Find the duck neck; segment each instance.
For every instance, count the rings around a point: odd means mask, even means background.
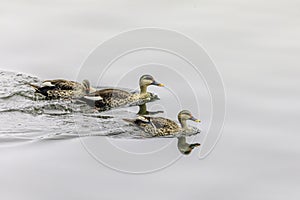
[[[181,127],[185,130],[187,130],[188,129],[187,122],[185,119],[179,119],[179,121],[181,125]]]
[[[147,111],[147,109],[146,104],[142,104],[144,105],[139,105],[139,110],[138,115],[144,115],[148,114]]]
[[[147,86],[146,85],[142,85],[141,87],[140,85],[140,94],[146,94],[147,92]]]

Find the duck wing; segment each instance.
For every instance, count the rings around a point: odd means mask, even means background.
[[[62,79],[56,79],[54,80],[47,80],[43,81],[43,82],[42,86],[47,87],[54,87],[61,90],[73,90],[77,89],[80,84],[80,83],[73,81],[66,80]]]
[[[152,136],[159,136],[170,135],[170,134],[178,132],[180,129],[180,127],[173,121],[169,119],[161,117],[148,117],[142,116],[144,117],[139,117],[135,119],[122,119],[125,121],[140,128],[141,129],[146,132],[152,134]]]
[[[135,125],[141,127],[143,127],[149,125],[153,126],[150,121],[150,117],[140,116],[138,118],[134,119],[127,119],[125,118],[123,119],[124,121],[129,123],[130,124]]]
[[[154,118],[150,118],[151,123],[158,129],[174,130],[175,131],[179,130],[179,127],[177,123],[169,119],[161,117],[152,117]]]
[[[42,87],[32,84],[27,84],[30,86],[35,90],[35,92],[43,95],[47,97],[48,97],[48,92],[52,90],[55,90],[56,89],[55,86],[42,86]]]
[[[88,95],[86,95],[92,97],[99,96],[103,98],[101,99],[112,99],[110,98],[117,99],[125,99],[131,95],[132,94],[128,92],[123,90],[117,89],[102,89],[104,90],[99,90],[95,92],[91,93]]]
[[[102,89],[104,90],[99,90],[97,91],[84,96],[85,97],[81,100],[85,101],[88,105],[96,107],[99,111],[102,111],[109,110],[109,109],[121,106],[126,105],[129,96],[130,97],[132,95],[131,93],[123,90],[117,89]]]

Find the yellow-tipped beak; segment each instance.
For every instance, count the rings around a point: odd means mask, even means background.
[[[201,121],[202,120],[196,119],[195,122],[200,123]]]
[[[151,85],[159,86],[160,87],[164,87],[164,84],[158,82],[154,80],[153,81]]]

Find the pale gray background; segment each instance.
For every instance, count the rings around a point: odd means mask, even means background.
[[[92,49],[105,40],[118,33],[135,28],[147,26],[174,29],[191,37],[201,44],[207,50],[222,74],[227,92],[227,117],[222,138],[212,154],[206,160],[198,161],[196,155],[182,159],[168,169],[152,174],[135,176],[115,172],[99,165],[86,153],[78,140],[50,142],[11,148],[0,148],[0,198],[9,200],[74,199],[220,199],[236,200],[243,199],[284,199],[295,200],[300,198],[300,178],[299,171],[300,165],[299,124],[300,94],[299,63],[300,41],[299,37],[300,31],[299,0],[254,1],[234,0],[172,1],[23,1],[0,1],[0,65],[2,69],[26,72],[45,78],[76,78],[80,65]]]

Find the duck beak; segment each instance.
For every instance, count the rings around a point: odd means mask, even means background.
[[[201,122],[201,120],[194,118],[196,117],[191,117],[190,121],[191,120],[196,122],[199,123]]]
[[[164,87],[165,85],[161,83],[155,82],[157,81],[153,81],[152,85],[155,85],[160,87]]]

